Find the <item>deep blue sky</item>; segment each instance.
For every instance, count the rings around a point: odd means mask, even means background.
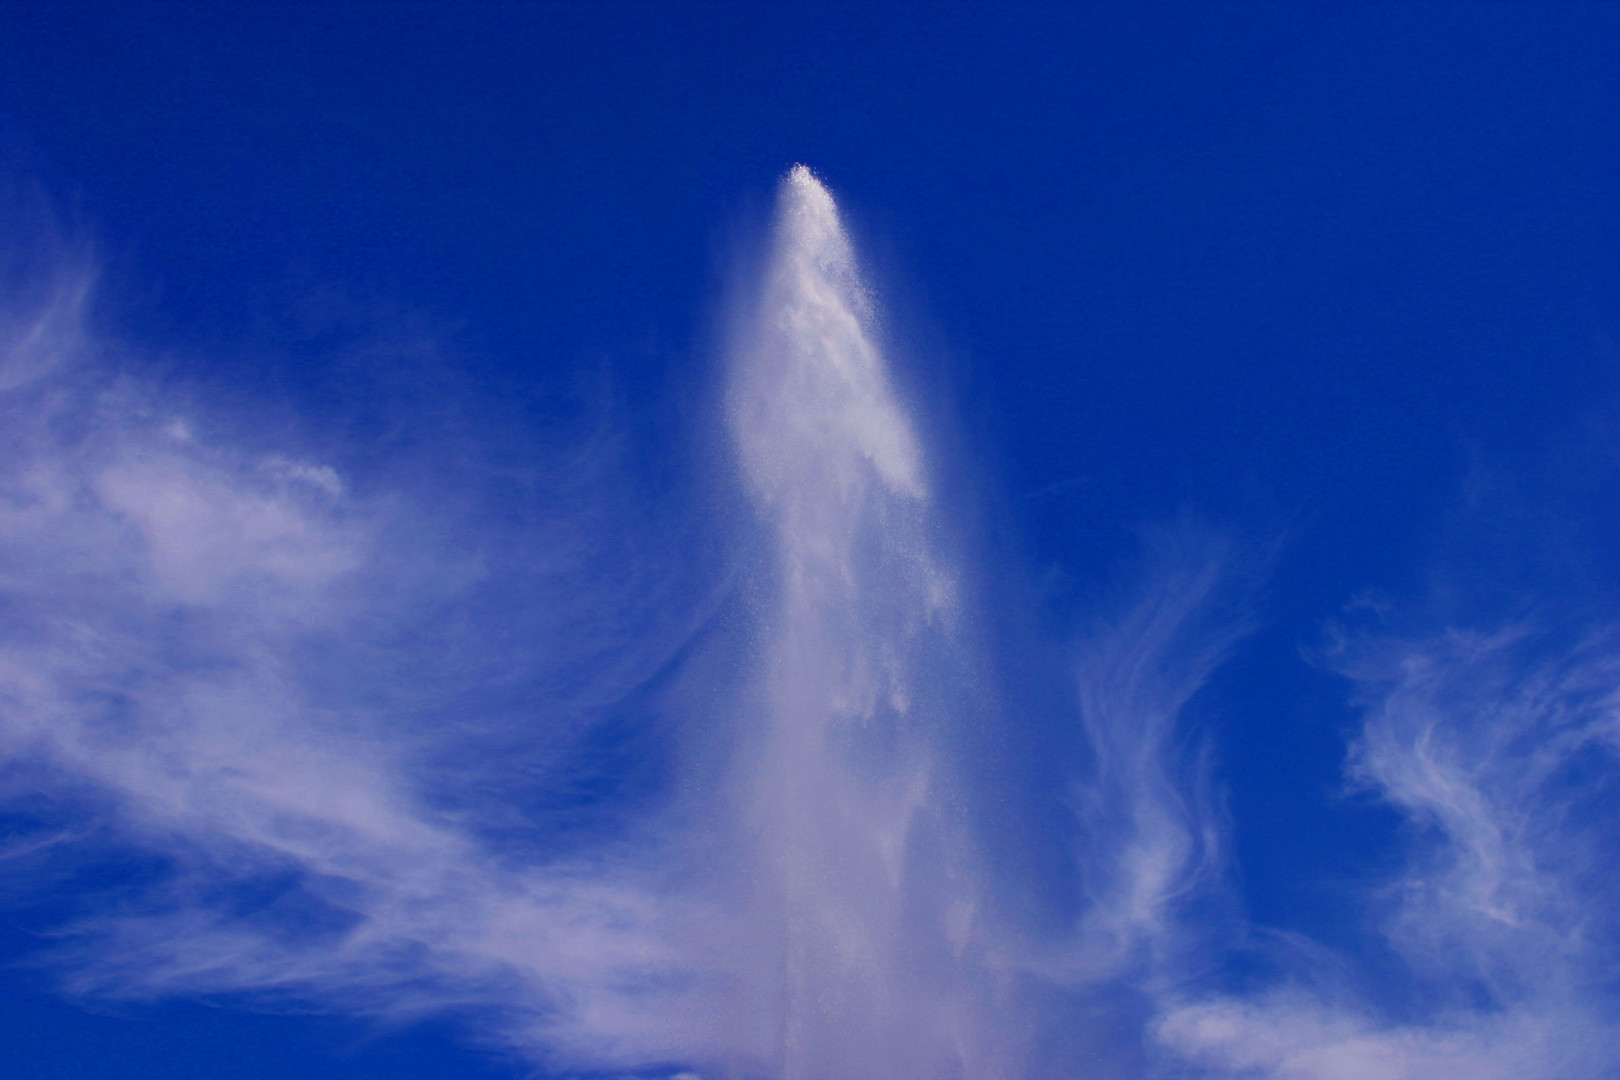
[[[0,151],[7,184],[46,191],[65,230],[100,266],[97,327],[231,400],[274,398],[319,427],[322,409],[352,413],[342,378],[320,365],[357,322],[393,319],[441,341],[458,374],[538,422],[590,409],[591,388],[608,383],[637,469],[664,480],[709,387],[727,273],[788,165],[808,162],[839,196],[888,301],[897,364],[952,453],[970,457],[990,577],[1029,606],[1000,629],[1009,670],[1034,638],[1061,652],[1129,559],[1141,528],[1194,516],[1269,562],[1255,591],[1256,629],[1198,699],[1219,746],[1245,904],[1256,922],[1349,941],[1357,924],[1334,906],[1334,882],[1375,868],[1395,822],[1343,793],[1344,738],[1355,717],[1341,679],[1307,660],[1348,605],[1369,594],[1434,605],[1443,618],[1503,616],[1548,603],[1577,613],[1612,603],[1620,586],[1613,459],[1620,390],[1620,8],[1552,5],[357,4],[64,4],[10,4],[0,16]],[[0,975],[0,1037],[19,1077],[519,1075],[439,1024],[382,1036],[346,1020],[263,1016],[197,1003],[107,1007],[65,1001],[26,967]],[[6,954],[28,956],[39,919],[25,915],[3,929]]]

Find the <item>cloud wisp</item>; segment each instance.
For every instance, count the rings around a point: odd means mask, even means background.
[[[1356,991],[1355,960],[1303,942],[1272,949],[1260,984],[1224,975],[1243,927],[1211,740],[1189,728],[1190,704],[1251,627],[1242,559],[1192,525],[1153,534],[1138,594],[1080,643],[1068,716],[1033,715],[1015,687],[996,690],[975,650],[970,574],[944,542],[955,516],[882,350],[877,308],[831,194],[806,167],[783,178],[766,256],[731,327],[723,404],[741,520],[644,510],[624,494],[610,438],[519,468],[491,468],[470,444],[384,452],[364,468],[310,446],[234,436],[222,415],[114,358],[120,347],[90,330],[88,273],[50,273],[44,294],[18,292],[0,338],[0,613],[0,789],[11,825],[0,859],[11,896],[52,939],[38,956],[73,994],[214,996],[265,1007],[295,1001],[395,1022],[454,1012],[480,1037],[550,1069],[822,1080],[1123,1076],[1600,1078],[1620,1061],[1616,1030],[1613,783],[1620,740],[1620,645],[1597,630],[1560,649],[1529,629],[1344,639],[1330,656],[1363,708],[1347,778],[1407,822],[1399,868],[1358,899],[1400,985],[1376,999]],[[1027,746],[1078,748],[1050,786],[1008,791],[966,763],[1001,752],[996,728],[1023,723],[1055,734]],[[1057,870],[995,857],[1010,821],[1053,822],[1052,805],[1069,809]],[[1033,919],[1007,896],[1040,893],[1062,916]],[[717,529],[728,561],[690,558]]]
[[[77,292],[19,314],[7,357],[0,566],[7,604],[0,655],[0,730],[13,841],[5,851],[11,880],[62,882],[39,917],[56,943],[42,954],[72,992],[127,996],[245,994],[265,1004],[304,998],[394,1021],[446,1009],[481,1009],[499,1039],[559,1056],[613,1036],[617,971],[636,977],[668,967],[678,911],[652,910],[647,864],[568,848],[569,818],[535,794],[590,785],[579,748],[601,708],[650,676],[691,634],[694,626],[620,620],[632,594],[656,602],[660,584],[637,568],[602,564],[616,550],[599,501],[583,495],[600,463],[576,455],[562,477],[503,492],[510,517],[543,498],[551,520],[503,532],[477,509],[455,504],[444,478],[357,493],[335,467],[293,452],[263,452],[216,433],[229,424],[107,360],[112,341],[91,348]]]
[[[1172,1008],[1160,1022],[1159,1037],[1219,1075],[1398,1078],[1445,1075],[1511,1080],[1609,1076],[1620,1058],[1612,967],[1619,927],[1608,900],[1616,880],[1613,782],[1620,660],[1612,634],[1551,646],[1553,634],[1517,627],[1488,634],[1451,629],[1417,640],[1375,639],[1343,643],[1335,659],[1359,689],[1365,720],[1350,757],[1353,782],[1403,815],[1410,848],[1399,871],[1364,898],[1385,945],[1399,958],[1405,977],[1399,1008],[1354,1001],[1343,986],[1322,983],[1302,964],[1260,996],[1226,997]]]

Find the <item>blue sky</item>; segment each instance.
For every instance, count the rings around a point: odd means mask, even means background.
[[[7,1053],[26,1077],[725,1076],[766,1078],[1611,1077],[1620,1068],[1615,783],[1620,750],[1619,493],[1620,14],[1607,5],[277,5],[56,4],[0,13],[0,999]]]

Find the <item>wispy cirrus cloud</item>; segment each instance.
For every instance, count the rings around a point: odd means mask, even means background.
[[[1225,871],[1226,823],[1212,769],[1210,735],[1192,728],[1188,705],[1253,624],[1248,595],[1258,557],[1240,554],[1233,543],[1189,519],[1174,527],[1149,532],[1134,594],[1081,641],[1075,671],[1078,716],[1090,760],[1074,774],[1068,798],[1074,809],[1076,862],[1082,897],[1074,937],[1060,949],[1046,948],[1038,966],[1058,981],[1091,984],[1141,978],[1180,962],[1179,952],[1198,945],[1185,926],[1189,908],[1220,893]]]
[[[57,944],[42,954],[75,993],[252,995],[263,1001],[302,997],[387,1018],[478,1004],[509,1041],[554,1049],[615,1038],[614,1023],[681,934],[652,930],[683,916],[651,901],[650,864],[598,852],[568,854],[567,834],[590,828],[591,742],[606,712],[665,665],[713,609],[701,591],[677,598],[658,561],[619,566],[621,515],[602,451],[588,441],[528,477],[495,476],[478,461],[483,443],[435,444],[436,464],[399,452],[360,493],[339,468],[291,445],[273,450],[225,435],[243,420],[141,372],[141,358],[87,325],[87,272],[46,265],[49,287],[14,292],[3,361],[7,441],[0,459],[0,733],[16,838],[8,848],[12,874],[61,881],[110,861],[124,870],[51,896]],[[498,496],[512,528],[487,511]]]
[[[1350,778],[1405,819],[1406,856],[1398,871],[1360,898],[1384,942],[1402,961],[1402,985],[1378,1003],[1358,999],[1349,986],[1285,950],[1273,990],[1171,1006],[1156,1031],[1169,1047],[1221,1075],[1402,1078],[1441,1075],[1493,1078],[1598,1077],[1611,1072],[1618,1052],[1611,968],[1617,926],[1609,902],[1617,873],[1612,788],[1619,652],[1611,632],[1559,633],[1522,625],[1489,632],[1449,629],[1418,638],[1375,636],[1343,640],[1332,660],[1356,686],[1365,720],[1350,749]]]

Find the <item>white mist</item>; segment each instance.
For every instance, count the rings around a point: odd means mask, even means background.
[[[985,1076],[982,1009],[969,972],[975,912],[974,874],[941,748],[953,703],[946,688],[961,668],[952,629],[956,589],[930,542],[929,484],[917,437],[898,399],[874,333],[874,309],[832,196],[807,168],[798,165],[782,180],[770,255],[754,308],[736,342],[728,399],[730,427],[748,490],[771,539],[774,564],[757,612],[762,633],[753,726],[739,750],[736,796],[742,841],[754,871],[751,900],[767,961],[757,975],[767,982],[762,1026],[774,1061],[762,1064],[786,1080]]]

